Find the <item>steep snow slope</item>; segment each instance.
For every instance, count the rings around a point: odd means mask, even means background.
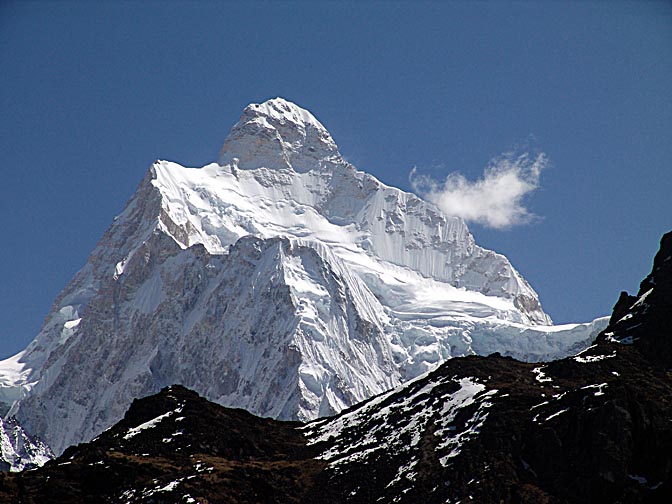
[[[41,466],[55,456],[48,446],[39,440],[33,438],[27,434],[14,418],[0,419],[0,471],[19,471]]]
[[[99,242],[85,266],[58,297],[40,333],[24,352],[0,364],[0,398],[28,431],[42,436],[57,451],[92,437],[121,418],[132,398],[154,393],[167,384],[182,383],[220,404],[242,407],[260,415],[305,420],[331,414],[425,372],[452,356],[496,352],[534,361],[564,356],[584,348],[607,321],[554,327],[541,308],[536,293],[503,256],[477,246],[462,219],[442,215],[437,208],[413,195],[387,186],[345,162],[328,132],[310,113],[281,99],[247,107],[222,148],[219,162],[196,170],[160,160],[154,164],[125,208]]]

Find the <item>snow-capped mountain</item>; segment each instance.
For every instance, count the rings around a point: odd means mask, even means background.
[[[503,255],[478,247],[462,219],[443,215],[434,205],[383,183],[345,162],[328,131],[308,111],[279,98],[247,107],[223,145],[218,163],[191,169],[166,161],[155,162],[122,212],[101,239],[86,264],[55,301],[41,331],[25,351],[0,363],[0,399],[27,430],[44,438],[58,454],[71,444],[91,439],[121,418],[133,398],[154,393],[166,385],[181,383],[222,405],[240,407],[266,417],[307,420],[330,415],[415,377],[454,356],[497,352],[533,362],[562,357],[586,347],[607,322],[604,318],[585,324],[552,326],[534,291]]]
[[[53,453],[47,445],[41,441],[27,434],[14,418],[10,418],[4,419],[0,419],[0,471],[20,471],[25,469],[29,469],[41,466],[46,462],[54,457]]]

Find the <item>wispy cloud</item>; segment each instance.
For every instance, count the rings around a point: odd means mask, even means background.
[[[548,163],[547,157],[543,153],[535,155],[527,153],[516,155],[509,153],[495,158],[486,166],[482,178],[473,182],[468,180],[459,172],[450,173],[443,182],[439,182],[425,175],[420,175],[415,167],[411,172],[409,179],[415,191],[438,206],[447,215],[458,216],[469,222],[473,222],[497,229],[505,229],[530,222],[538,218],[525,207],[525,198],[539,187],[541,173]]]

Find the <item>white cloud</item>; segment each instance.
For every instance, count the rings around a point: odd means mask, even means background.
[[[466,221],[478,223],[491,228],[504,229],[514,226],[529,223],[537,217],[525,207],[525,197],[534,191],[539,187],[540,175],[548,163],[547,157],[542,153],[534,156],[526,153],[521,155],[506,154],[492,160],[484,171],[483,177],[473,182],[469,181],[459,172],[450,173],[442,183],[423,175],[418,175],[416,168],[412,169],[409,179],[415,191],[438,206],[447,215],[459,216]]]

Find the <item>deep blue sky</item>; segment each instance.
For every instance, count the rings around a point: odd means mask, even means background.
[[[649,269],[661,234],[672,228],[672,5],[666,2],[378,3],[266,3],[4,2],[0,4],[0,237],[0,358],[20,350],[35,336],[54,298],[82,265],[115,214],[119,213],[152,162],[159,157],[195,167],[213,161],[226,134],[246,104],[281,95],[311,110],[329,129],[343,153],[354,165],[388,183],[408,190],[411,167],[439,179],[456,170],[475,181],[491,158],[525,142],[546,153],[552,165],[542,173],[541,188],[529,197],[528,208],[544,219],[503,232],[471,225],[477,243],[506,254],[539,293],[545,310],[558,322],[584,321],[609,313],[621,289],[633,292]]]

